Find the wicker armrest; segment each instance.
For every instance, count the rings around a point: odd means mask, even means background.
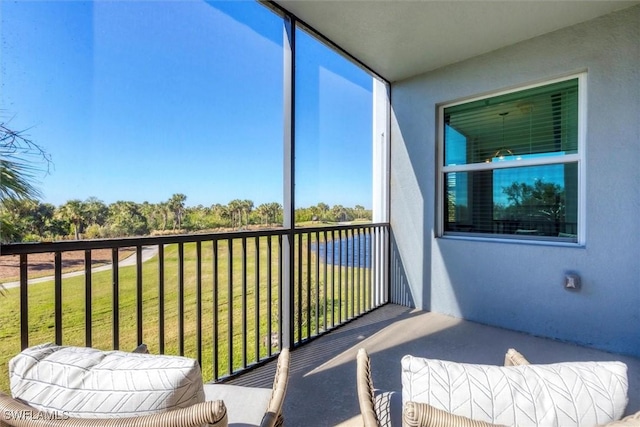
[[[374,406],[374,390],[370,367],[370,359],[365,349],[361,348],[357,354],[357,389],[358,399],[364,427],[375,427],[379,426],[378,418]]]
[[[640,411],[636,413],[628,416],[620,420],[609,423],[604,426],[606,427],[636,427],[640,426]]]
[[[435,408],[427,403],[418,403],[409,401],[404,405],[403,414],[403,426],[408,427],[505,427],[481,421],[476,421],[462,416],[454,415],[445,411]]]
[[[114,418],[71,418],[61,414],[56,414],[39,411],[0,392],[0,427],[12,426],[17,427],[197,427],[201,426],[218,427],[227,427],[227,412],[223,401],[213,401],[198,403],[186,408],[177,409],[160,413],[136,417]]]
[[[505,355],[504,366],[511,366],[530,365],[529,361],[520,353],[514,349],[510,348]]]
[[[261,422],[261,427],[269,427],[282,426],[284,423],[284,419],[282,413],[282,409],[286,393],[288,382],[290,363],[290,353],[288,348],[283,348],[279,355],[273,384],[271,397],[265,414]]]

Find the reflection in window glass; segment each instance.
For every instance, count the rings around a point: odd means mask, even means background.
[[[296,146],[296,225],[321,222],[328,223],[371,219],[372,197],[372,174],[373,78],[366,72],[332,50],[305,31],[298,28],[296,35]]]
[[[451,231],[538,236],[553,236],[568,237],[577,235],[577,189],[575,185],[577,166],[574,162],[565,165],[561,164],[471,172],[456,172],[446,174],[447,184],[446,230]]]
[[[578,110],[577,106],[578,88],[578,79],[573,79],[562,82],[445,108],[445,165],[478,163],[504,159],[519,160],[527,156],[549,154],[558,155],[573,154],[577,152],[577,130]]]

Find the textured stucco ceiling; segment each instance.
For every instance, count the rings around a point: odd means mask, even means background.
[[[542,1],[512,0],[508,1],[462,0],[437,1],[427,0],[418,1],[392,0],[377,1],[367,0],[334,1],[326,0],[276,0],[275,2],[286,9],[390,81],[400,80],[534,37],[640,3],[640,1],[584,1],[580,0]]]

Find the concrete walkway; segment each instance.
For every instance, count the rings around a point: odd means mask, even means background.
[[[553,363],[565,361],[618,360],[627,363],[629,382],[629,402],[626,413],[633,413],[640,410],[640,359],[627,357],[458,319],[435,313],[424,312],[392,304],[388,304],[306,345],[291,352],[291,374],[284,406],[285,425],[290,426],[362,426],[356,390],[356,355],[359,348],[365,348],[370,355],[374,388],[401,391],[400,360],[406,354],[461,362],[502,365],[507,348],[516,348],[532,363]],[[276,363],[270,363],[235,379],[230,384],[271,388]]]
[[[155,246],[142,246],[142,261],[143,263],[152,258],[158,253],[158,248]],[[136,255],[134,252],[132,255],[118,262],[119,267],[131,266],[136,264]],[[28,285],[46,282],[54,280],[54,276],[47,276],[28,280]],[[62,279],[78,276],[84,276],[84,269],[82,270],[62,274]],[[92,273],[111,270],[113,264],[107,264],[97,267],[91,269]],[[14,282],[8,282],[1,285],[6,289],[14,288],[20,286],[19,280]]]

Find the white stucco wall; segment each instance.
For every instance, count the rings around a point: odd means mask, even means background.
[[[572,27],[564,29],[392,85],[391,150],[391,223],[393,236],[392,295],[417,307],[480,322],[588,345],[607,350],[640,356],[640,7],[636,6]],[[586,243],[584,248],[435,238],[436,210],[436,104],[548,79],[587,69],[586,178]],[[568,292],[562,285],[567,271],[577,272],[583,281],[581,292]]]

